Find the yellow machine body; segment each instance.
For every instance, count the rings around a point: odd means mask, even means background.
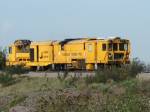
[[[25,47],[29,47],[29,48],[28,52],[24,52],[18,51],[18,47],[16,47],[14,43],[11,47],[11,49],[8,58],[7,65],[12,65],[25,64],[25,66],[30,67],[47,67],[49,66],[54,69],[60,70],[68,68],[69,69],[81,69],[92,70],[99,66],[103,65],[122,64],[126,64],[130,62],[130,51],[131,53],[130,41],[126,39],[122,39],[117,37],[116,38],[104,39],[88,38],[70,39],[66,39],[62,41],[56,41],[36,42],[30,42],[32,43]]]
[[[9,52],[8,57],[6,63],[7,66],[20,65],[26,65],[30,60],[30,45],[31,41],[27,40],[18,40],[13,43],[13,44],[9,46]]]
[[[51,65],[52,63],[53,65],[53,48],[52,43],[51,41],[48,41],[44,42],[32,42],[30,46],[30,61],[31,62],[27,63],[27,66],[35,67],[39,66],[38,67],[42,66],[42,67]]]

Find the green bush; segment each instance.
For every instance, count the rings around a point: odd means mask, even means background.
[[[131,94],[136,93],[138,92],[138,85],[139,81],[135,79],[128,79],[130,80],[126,80],[122,82],[121,83],[122,86],[125,87],[127,93],[133,93]]]
[[[132,63],[126,66],[128,67],[126,67],[128,71],[127,71],[129,76],[131,77],[135,77],[140,73],[144,71],[146,66],[145,66],[144,62],[141,62],[138,58],[134,58],[132,62],[130,62]]]
[[[59,71],[58,74],[57,79],[59,79],[59,81],[63,82],[68,76],[68,71],[67,70],[63,72],[65,73],[61,74]]]
[[[11,102],[10,101],[9,108],[16,106],[18,104],[23,102],[27,97],[28,96],[21,95],[19,96],[15,96]]]
[[[104,82],[104,83],[108,81],[108,80],[112,80],[111,79],[115,81],[119,81],[126,80],[128,76],[128,74],[127,69],[123,68],[118,68],[114,66],[115,67],[110,68],[112,69],[107,68],[101,71],[98,70],[96,73],[96,77],[95,75],[97,82]]]
[[[11,77],[13,76],[9,74],[2,74],[4,73],[0,74],[0,84],[3,86],[8,86],[14,83],[15,83],[16,79],[15,81],[15,78]]]
[[[58,74],[57,79],[63,84],[64,88],[78,87],[77,86],[77,82],[79,81],[79,77],[75,74],[73,76],[69,75],[69,72],[68,71],[64,71],[64,73],[62,73],[58,72]]]
[[[79,80],[79,78],[75,76],[72,76],[68,78],[68,79],[64,81],[64,87],[69,88],[77,87],[77,83]]]
[[[129,79],[131,80],[126,80],[122,82],[121,81],[121,85],[122,85],[126,88],[126,92],[128,93],[137,94],[142,94],[146,96],[150,97],[150,85],[149,87],[150,83],[150,80],[145,80],[131,79],[133,80]]]
[[[107,83],[105,82],[113,80],[117,82],[125,80],[130,78],[134,78],[140,73],[144,71],[145,65],[145,64],[141,62],[138,58],[136,58],[130,63],[132,64],[127,65],[123,65],[120,67],[115,66],[107,67],[103,69],[99,69],[95,72],[95,76],[90,76],[92,77],[87,76],[86,78],[86,82],[87,84],[94,83]]]
[[[98,70],[95,72],[95,76],[90,77],[88,76],[86,77],[86,81],[87,85],[89,83],[104,83],[108,82],[112,80],[119,82],[120,81],[126,80],[128,78],[129,74],[127,69],[123,67],[121,68],[113,66],[110,70],[110,68],[106,68],[102,70]]]
[[[9,74],[13,75],[14,74],[19,74],[17,75],[23,74],[29,72],[29,70],[22,65],[18,65],[14,66],[6,67],[5,70],[6,73]]]
[[[19,77],[12,76],[16,74],[17,75],[23,74],[28,72],[28,69],[27,69],[20,65],[17,66],[5,67],[4,71],[2,71],[4,72],[0,74],[0,84],[3,86],[8,86],[13,84],[20,80]]]
[[[5,67],[6,58],[7,50],[5,49],[0,48],[0,70],[3,70]]]

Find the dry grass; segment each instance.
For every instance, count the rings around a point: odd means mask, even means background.
[[[47,89],[51,87],[56,88],[54,87],[58,88],[56,87],[61,87],[61,85],[59,81],[60,80],[55,79],[57,78],[51,78],[50,80],[48,79],[47,81],[47,78],[36,78],[22,77],[20,82],[14,84],[6,87],[2,87],[1,85],[0,90],[0,96],[12,94],[25,93],[27,93],[41,90],[45,88],[47,88]]]
[[[87,85],[85,82],[84,78],[76,79],[72,77],[67,78],[63,81],[56,78],[36,78],[22,77],[20,81],[12,85],[5,87],[0,87],[0,110],[4,110],[7,111],[12,107],[19,106],[23,106],[27,108],[33,112],[39,110],[37,111],[46,112],[60,112],[60,108],[63,112],[69,111],[72,112],[76,111],[81,112],[94,112],[101,111],[114,112],[112,111],[119,112],[119,111],[126,112],[126,111],[133,112],[139,112],[142,110],[141,109],[146,112],[150,111],[150,105],[147,103],[150,101],[149,96],[150,98],[150,81],[140,81],[136,79],[124,80],[126,81],[120,82],[116,82],[110,81],[104,84],[105,83],[94,83]]]

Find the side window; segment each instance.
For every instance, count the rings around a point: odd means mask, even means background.
[[[102,50],[105,51],[106,51],[106,44],[102,44]]]
[[[111,51],[112,51],[112,45],[113,47],[112,43],[109,43],[108,46],[108,50]]]
[[[125,44],[124,47],[124,48],[127,52],[128,48],[128,44]]]
[[[12,47],[9,47],[9,54],[12,54]]]
[[[64,51],[64,46],[61,45],[61,51]]]

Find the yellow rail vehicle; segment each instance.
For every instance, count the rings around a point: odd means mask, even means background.
[[[49,67],[52,69],[56,70],[71,69],[84,69],[91,70],[95,69],[100,66],[115,64],[126,64],[130,62],[129,58],[130,54],[130,44],[129,40],[123,39],[116,37],[117,38],[105,39],[88,38],[70,39],[66,39],[62,41],[56,41],[36,42],[32,42],[26,45],[22,45],[22,49],[29,48],[26,52],[26,55],[25,53],[20,51],[20,56],[18,60],[17,54],[18,55],[19,55],[17,51],[14,49],[18,49],[18,45],[16,47],[14,43],[10,48],[11,50],[9,54],[7,65],[14,65],[22,63],[26,65],[24,66],[38,68]],[[27,60],[22,62],[21,60],[23,57],[23,61],[25,56]]]
[[[9,52],[8,57],[6,63],[7,66],[22,65],[26,65],[26,63],[30,62],[30,47],[31,41],[29,40],[16,40],[13,44],[9,46]]]

